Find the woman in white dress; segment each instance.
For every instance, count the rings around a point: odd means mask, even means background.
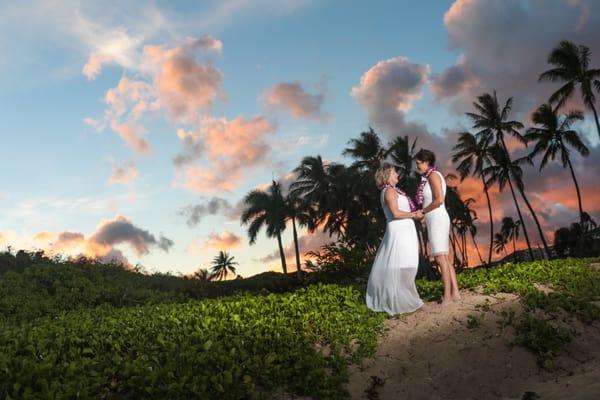
[[[421,218],[422,214],[418,212],[409,197],[394,186],[398,183],[398,175],[392,165],[385,164],[376,171],[375,177],[377,185],[381,189],[380,200],[387,220],[386,231],[377,252],[367,285],[366,304],[373,311],[384,311],[391,315],[412,312],[424,305],[416,289],[415,280],[418,267],[418,238],[413,218]]]
[[[417,190],[416,200],[418,205],[423,207],[422,210],[427,228],[428,239],[436,263],[440,266],[444,290],[442,305],[446,305],[454,300],[460,299],[460,294],[454,269],[451,265],[449,258],[449,245],[450,219],[444,204],[446,192],[446,183],[443,176],[435,166],[435,154],[429,150],[421,149],[415,156],[416,167],[421,176],[421,182]]]

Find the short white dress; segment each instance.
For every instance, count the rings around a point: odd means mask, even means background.
[[[381,193],[380,200],[387,220],[386,231],[377,252],[370,274],[367,286],[366,303],[369,309],[376,311],[384,311],[390,315],[413,312],[423,305],[416,288],[415,279],[417,273],[419,258],[419,245],[415,225],[413,219],[395,219],[388,208],[384,198],[385,188]],[[398,210],[410,212],[410,208],[408,200],[404,195],[398,195]]]
[[[433,256],[440,255],[449,254],[449,245],[450,219],[444,203],[442,203],[439,207],[425,214],[425,221],[427,228],[428,240],[431,246],[431,252]],[[427,207],[433,200],[433,196],[429,181],[424,185],[423,192],[423,208]],[[442,192],[444,199],[446,194],[446,183],[442,174],[438,171],[432,171],[440,176],[442,185]]]

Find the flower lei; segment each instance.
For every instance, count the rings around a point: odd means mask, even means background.
[[[424,188],[428,181],[429,176],[434,172],[432,171],[437,171],[437,167],[433,166],[429,168],[428,169],[422,177],[417,189],[416,196],[416,201],[419,207],[423,207],[422,206],[424,202],[424,196],[423,194]]]
[[[398,194],[406,197],[408,201],[409,205],[410,211],[413,212],[417,210],[417,206],[416,206],[411,198],[403,191],[399,189],[388,184],[383,185],[383,189],[387,188],[391,188],[397,192]]]

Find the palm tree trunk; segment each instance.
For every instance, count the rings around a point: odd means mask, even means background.
[[[281,260],[283,272],[286,277],[287,275],[287,268],[285,256],[284,252],[281,238],[281,234],[277,233],[277,238],[279,249]]]
[[[600,125],[597,112],[593,103],[591,103],[589,104],[593,112],[597,129],[598,134],[600,137]]]
[[[492,212],[491,201],[489,195],[487,186],[484,178],[482,173],[481,177],[484,189],[484,192],[486,196],[488,207],[489,216],[490,222],[490,242],[488,256],[488,264],[490,264],[491,263],[493,244],[494,229],[493,228],[493,217]]]
[[[296,217],[292,216],[293,238],[294,239],[295,251],[297,270],[297,279],[300,280],[302,279],[302,273],[300,261],[299,248],[295,218]]]
[[[577,197],[580,217],[580,222],[583,226],[583,215],[582,202],[579,185],[578,184],[570,159],[570,158],[567,154],[567,160],[568,164],[572,177],[576,190]]]
[[[532,262],[534,259],[534,257],[531,245],[522,215],[516,197],[512,183],[512,180],[509,172],[508,177],[508,181],[512,196],[522,225],[528,248],[531,260]],[[507,158],[510,164],[511,161],[510,154],[506,145],[502,134],[500,133],[501,142]]]
[[[518,213],[519,219],[521,222],[521,226],[522,226],[531,260],[532,261],[534,260],[534,256],[532,250],[531,245],[522,215],[515,195],[512,183],[510,176],[508,180],[512,196]]]
[[[519,186],[519,190],[526,204],[529,209],[532,216],[537,226],[539,233],[541,239],[546,253],[546,257],[550,257],[550,254],[548,246],[542,229],[536,214],[533,209],[526,196],[524,191],[525,190],[520,187]]]
[[[466,232],[463,232],[462,235],[462,245],[463,251],[464,257],[463,255],[464,264],[467,268],[469,264],[469,263],[467,247]]]
[[[483,260],[479,249],[476,241],[475,240],[475,236],[473,233],[473,231],[471,231],[471,237],[477,253],[479,258],[482,265],[485,264],[484,260]]]
[[[460,265],[460,261],[458,257],[458,253],[457,250],[458,244],[454,230],[455,229],[450,229],[452,246],[453,247],[454,263],[455,267],[456,267]]]
[[[513,254],[517,253],[516,252],[516,238],[514,234],[513,235]]]

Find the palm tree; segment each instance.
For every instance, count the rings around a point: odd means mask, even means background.
[[[287,277],[287,266],[281,236],[286,227],[285,223],[288,212],[288,207],[282,194],[280,184],[274,180],[266,193],[260,190],[253,190],[245,196],[243,203],[246,207],[241,216],[241,223],[244,225],[249,224],[248,231],[248,235],[251,245],[255,243],[258,233],[264,225],[266,229],[267,238],[277,238],[283,272]]]
[[[488,254],[488,259],[487,264],[491,263],[493,240],[493,234],[494,228],[491,202],[483,171],[485,167],[491,164],[491,160],[490,156],[489,147],[483,140],[477,140],[476,136],[468,132],[463,132],[459,134],[458,143],[453,147],[454,153],[452,157],[453,162],[459,162],[457,169],[460,176],[461,182],[469,175],[475,176],[481,179],[483,188],[487,201],[490,224],[490,242]]]
[[[532,158],[543,153],[543,157],[540,164],[539,170],[541,171],[547,164],[549,160],[554,161],[557,156],[560,156],[563,168],[569,168],[575,186],[578,202],[580,221],[582,220],[583,216],[582,200],[580,190],[571,161],[568,146],[586,158],[589,154],[589,150],[580,138],[577,131],[570,129],[572,124],[583,119],[583,114],[577,110],[561,117],[560,118],[550,104],[542,104],[532,115],[532,121],[540,127],[529,128],[525,136],[528,140],[536,142],[535,146],[530,155]]]
[[[352,166],[358,169],[365,169],[375,171],[380,166],[381,162],[386,156],[386,149],[382,146],[380,138],[374,130],[370,126],[369,131],[361,132],[359,139],[351,139],[349,142],[349,147],[345,149],[342,154],[345,156],[349,156],[355,160]]]
[[[192,278],[203,282],[207,282],[212,281],[213,277],[209,272],[207,269],[203,268],[193,273]]]
[[[504,137],[505,132],[517,140],[526,145],[526,139],[520,134],[519,129],[523,129],[523,124],[517,121],[512,120],[508,120],[509,115],[512,108],[512,97],[507,100],[503,107],[500,107],[497,97],[495,90],[493,94],[485,93],[477,98],[477,102],[472,103],[479,113],[465,113],[472,119],[474,123],[473,127],[480,130],[476,134],[477,140],[482,142],[482,146],[489,148],[491,157],[496,165],[490,165],[483,170],[485,176],[491,176],[486,181],[486,185],[498,181],[501,192],[508,182],[519,217],[523,224],[523,229],[526,239],[531,259],[533,260],[533,253],[529,239],[514,191],[512,179],[512,175],[509,167],[512,163]]]
[[[215,256],[211,264],[212,265],[211,272],[212,277],[219,280],[225,279],[231,271],[235,276],[236,270],[235,265],[238,265],[238,263],[234,261],[234,257],[229,255],[226,251],[220,251],[217,256]]]
[[[315,215],[314,208],[300,198],[289,193],[285,198],[286,205],[288,210],[287,217],[292,223],[295,252],[297,271],[297,277],[300,281],[302,278],[302,273],[300,259],[299,243],[296,224],[297,222],[301,226],[307,227],[309,232],[313,233],[316,229],[316,226],[314,222],[316,218]]]
[[[506,246],[508,242],[508,240],[505,236],[500,233],[496,233],[494,236],[494,247],[495,251],[497,254],[504,250],[505,255],[508,255],[506,251]]]
[[[483,147],[488,147],[493,143],[499,145],[505,152],[510,159],[509,152],[505,142],[504,133],[508,134],[516,139],[523,144],[527,144],[525,139],[518,130],[523,128],[523,124],[518,121],[508,120],[509,115],[512,108],[513,97],[508,99],[501,109],[497,97],[495,90],[493,94],[485,93],[477,98],[477,102],[472,103],[479,113],[466,113],[474,122],[473,127],[480,130],[476,133],[477,139],[483,141]]]
[[[504,217],[502,220],[500,233],[508,240],[513,241],[513,255],[516,251],[516,242],[518,239],[520,234],[520,230],[521,222],[519,221],[514,221],[512,217]]]
[[[499,190],[503,191],[507,183],[508,183],[514,203],[516,207],[520,222],[523,227],[523,231],[531,259],[534,260],[534,257],[531,245],[527,231],[524,225],[524,221],[517,200],[514,190],[511,177],[512,167],[514,167],[514,163],[509,163],[505,153],[502,149],[497,146],[491,148],[492,159],[494,157],[494,164],[487,167],[483,170],[483,174],[487,177],[486,185],[490,185],[498,182]],[[495,243],[498,235],[497,233],[494,237]]]
[[[561,41],[557,47],[553,49],[548,57],[548,63],[556,67],[542,73],[539,78],[539,81],[550,81],[554,82],[558,81],[564,84],[549,98],[550,103],[556,103],[558,108],[564,105],[567,100],[574,94],[576,86],[579,86],[584,104],[587,108],[591,109],[594,115],[597,131],[600,137],[600,125],[597,112],[594,104],[596,99],[594,93],[594,89],[600,92],[600,69],[590,69],[589,65],[591,53],[588,47],[581,45],[578,46],[571,42],[567,41]]]

